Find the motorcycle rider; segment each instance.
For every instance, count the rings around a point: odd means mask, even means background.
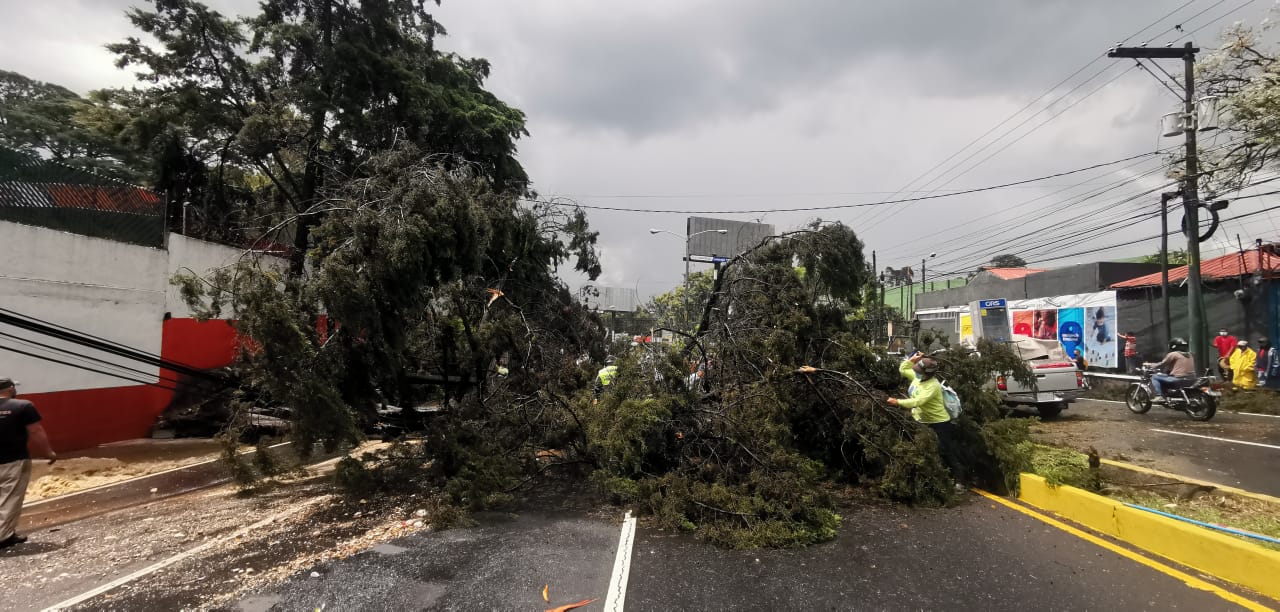
[[[1196,369],[1192,355],[1188,351],[1188,344],[1186,340],[1179,337],[1172,340],[1170,344],[1170,351],[1162,361],[1157,364],[1148,363],[1144,365],[1157,367],[1160,371],[1152,376],[1152,387],[1158,397],[1167,397],[1167,392],[1176,389],[1189,385],[1194,382]]]

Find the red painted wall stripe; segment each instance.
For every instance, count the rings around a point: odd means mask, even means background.
[[[44,419],[44,426],[56,451],[62,452],[86,448],[102,444],[148,436],[156,420],[169,406],[175,393],[165,388],[146,385],[133,385],[121,387],[70,390],[20,395],[34,403]],[[230,365],[235,358],[238,340],[234,327],[225,320],[198,321],[191,319],[170,319],[163,322],[161,355],[164,359],[200,369],[215,369]],[[162,384],[170,388],[181,376],[164,369]]]

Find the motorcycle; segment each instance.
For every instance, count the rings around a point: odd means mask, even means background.
[[[1194,421],[1209,421],[1216,413],[1218,400],[1221,396],[1221,384],[1217,383],[1213,377],[1208,375],[1199,377],[1191,384],[1175,389],[1167,389],[1168,397],[1157,397],[1151,380],[1157,370],[1149,366],[1142,366],[1141,381],[1131,383],[1126,394],[1126,405],[1131,412],[1141,414],[1148,412],[1153,404],[1162,404],[1167,408],[1183,411]]]

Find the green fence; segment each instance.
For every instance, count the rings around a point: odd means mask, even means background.
[[[961,287],[967,285],[967,279],[963,278],[930,280],[925,283],[918,283],[896,287],[887,287],[884,291],[884,304],[901,312],[904,316],[908,316],[916,310],[917,296],[923,293]]]

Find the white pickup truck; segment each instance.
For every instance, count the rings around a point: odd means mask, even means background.
[[[1016,381],[1012,376],[996,375],[996,387],[1003,395],[1008,406],[1033,405],[1043,419],[1051,419],[1059,415],[1083,390],[1084,382],[1083,376],[1074,363],[1066,358],[1056,341],[1043,341],[1015,335],[1013,345],[1032,370],[1035,378],[1033,386],[1029,388]]]

